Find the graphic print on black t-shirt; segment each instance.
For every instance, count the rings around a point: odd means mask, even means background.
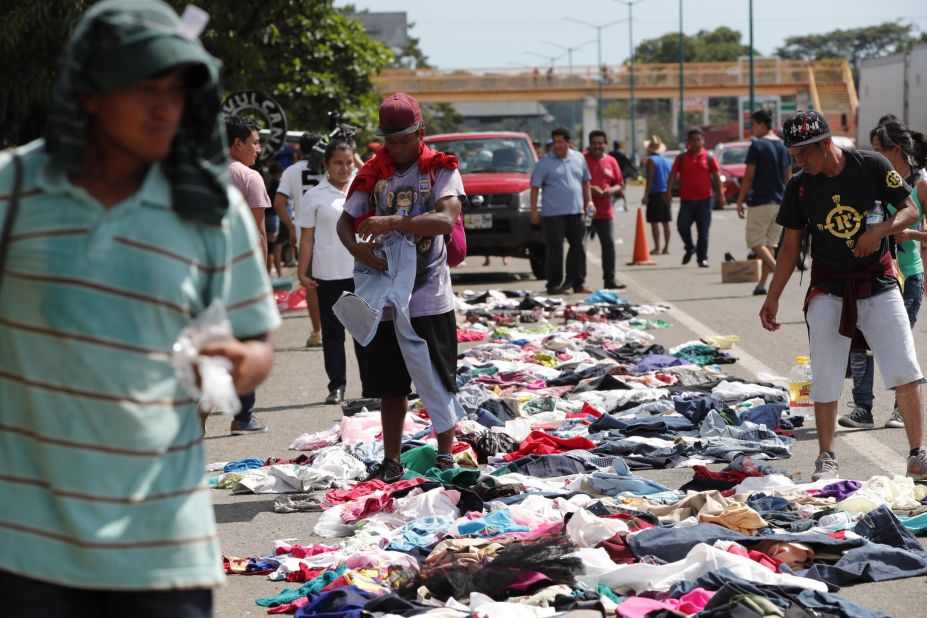
[[[883,156],[876,153],[863,151],[845,151],[845,168],[836,176],[798,174],[788,183],[777,222],[790,229],[811,229],[811,259],[834,272],[851,272],[861,270],[877,261],[888,249],[888,242],[884,238],[879,250],[870,255],[859,259],[852,254],[860,237],[866,230],[866,218],[879,201],[885,215],[885,204],[902,204],[910,192],[900,176]]]

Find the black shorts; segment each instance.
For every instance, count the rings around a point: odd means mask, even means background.
[[[403,358],[392,321],[385,321],[380,323],[373,339],[367,347],[363,348],[366,362],[360,364],[366,369],[361,372],[363,398],[381,398],[404,397],[412,392],[412,381]],[[448,392],[456,392],[457,333],[455,312],[453,310],[443,314],[428,316],[414,317],[410,320],[415,333],[427,343],[430,359]]]
[[[668,222],[672,221],[671,212],[671,208],[665,201],[666,193],[651,193],[648,198],[646,209],[646,221],[649,223],[655,223]]]

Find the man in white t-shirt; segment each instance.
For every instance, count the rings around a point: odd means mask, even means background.
[[[320,140],[320,136],[316,133],[304,132],[300,139],[296,162],[284,170],[274,200],[274,205],[277,212],[286,207],[287,201],[293,204],[294,220],[299,219],[303,194],[319,184],[325,177],[324,173],[313,168],[311,164],[311,154],[313,149]],[[306,347],[322,347],[321,324],[318,297],[315,288],[307,288],[307,306],[311,321],[313,330],[306,343]],[[296,224],[296,230],[298,235],[300,226]]]

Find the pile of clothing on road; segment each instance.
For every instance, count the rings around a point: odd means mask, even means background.
[[[459,423],[453,470],[440,470],[427,411],[416,405],[405,421],[402,462],[408,473],[396,484],[364,480],[369,467],[382,459],[381,427],[375,401],[354,409],[326,431],[298,436],[290,446],[301,454],[290,460],[252,459],[214,464],[213,485],[234,491],[278,494],[274,509],[280,513],[319,513],[311,532],[325,542],[306,546],[277,542],[266,556],[226,557],[227,573],[260,575],[297,585],[256,602],[269,612],[313,616],[409,615],[533,618],[557,614],[637,616],[884,616],[833,594],[842,586],[927,574],[927,554],[909,530],[927,530],[923,506],[927,490],[904,477],[798,484],[775,467],[775,460],[789,457],[792,438],[785,391],[775,385],[746,382],[725,376],[720,366],[736,359],[716,347],[692,340],[666,350],[649,331],[667,327],[658,317],[665,308],[631,305],[605,293],[573,306],[522,292],[467,294],[458,301],[461,330],[486,334],[461,352],[457,378],[466,419]],[[692,479],[677,489],[638,475],[642,469],[691,467]],[[902,509],[913,516],[901,520],[893,511]]]

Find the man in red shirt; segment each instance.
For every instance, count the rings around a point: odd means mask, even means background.
[[[712,184],[719,209],[724,206],[725,200],[717,162],[704,147],[704,136],[700,127],[688,130],[686,141],[687,150],[675,159],[667,185],[672,188],[678,176],[680,183],[680,199],[681,203],[677,220],[677,228],[686,249],[681,263],[685,265],[690,262],[693,255],[697,256],[698,267],[708,268],[708,239],[712,206]],[[692,223],[696,224],[698,235],[697,244],[693,244],[691,231]],[[667,191],[666,199],[668,206],[672,200],[672,191]]]
[[[625,183],[617,161],[606,154],[607,137],[604,131],[594,130],[589,133],[589,146],[584,156],[591,175],[590,187],[595,210],[591,228],[600,238],[605,289],[622,289],[627,287],[615,280],[615,256],[613,230],[613,209],[612,198],[621,194]]]

